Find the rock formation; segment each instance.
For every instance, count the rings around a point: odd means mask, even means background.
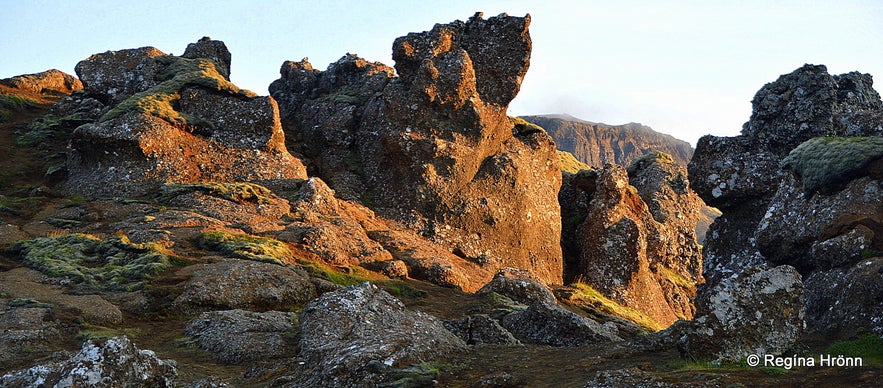
[[[68,163],[69,177],[65,191],[92,196],[142,194],[165,183],[185,183],[219,181],[245,181],[271,183],[291,179],[305,179],[306,172],[301,162],[287,152],[276,103],[272,98],[257,96],[228,82],[230,55],[223,43],[204,39],[189,46],[183,57],[169,56],[152,47],[107,52],[94,55],[78,64],[76,70],[84,85],[84,94],[71,97],[69,112],[59,112],[59,116],[71,115],[87,104],[94,115],[89,123],[78,127],[73,133]]]
[[[615,164],[625,167],[634,159],[654,151],[663,152],[672,156],[676,163],[686,166],[693,155],[693,150],[690,144],[670,136],[656,132],[649,127],[636,123],[630,123],[622,125],[611,125],[586,121],[566,115],[547,115],[525,116],[521,118],[545,129],[554,140],[559,150],[571,152],[578,160],[598,169],[606,164]]]
[[[713,295],[731,279],[780,265],[790,265],[798,270],[804,282],[805,305],[779,299],[775,301],[785,314],[779,318],[791,322],[806,313],[807,329],[814,332],[848,335],[860,326],[882,332],[881,282],[868,282],[867,268],[875,267],[881,248],[881,219],[880,160],[883,155],[880,139],[883,134],[883,105],[869,75],[856,72],[831,76],[824,66],[806,65],[760,89],[753,101],[753,111],[740,136],[725,138],[709,136],[701,138],[689,168],[691,180],[700,196],[710,205],[720,208],[724,214],[711,227],[705,245],[705,276],[708,282],[699,295],[697,317],[713,315]],[[840,284],[836,293],[829,289],[831,284]]]
[[[77,78],[58,70],[52,69],[40,73],[23,75],[0,80],[0,84],[13,88],[28,91],[35,93],[56,93],[69,94],[75,91],[84,89],[81,81]]]
[[[635,160],[628,170],[616,165],[608,165],[598,171],[585,171],[565,178],[565,184],[560,195],[564,229],[562,238],[565,253],[568,278],[586,283],[620,304],[637,309],[665,326],[679,319],[690,319],[693,313],[692,299],[695,295],[695,286],[702,281],[700,247],[696,241],[695,228],[703,203],[690,188],[685,169],[675,164],[666,154],[656,153]]]
[[[457,21],[396,39],[393,49],[396,77],[392,68],[348,54],[322,72],[314,69],[307,61],[284,63],[280,77],[269,89],[279,103],[290,146],[310,159],[310,172],[324,179],[343,198],[360,200],[383,216],[402,221],[461,256],[493,272],[502,267],[528,268],[547,283],[561,283],[560,219],[556,196],[561,181],[553,140],[544,131],[524,127],[506,116],[507,105],[517,93],[529,63],[531,41],[528,32],[529,18],[501,16],[483,19],[479,13],[465,22]]]

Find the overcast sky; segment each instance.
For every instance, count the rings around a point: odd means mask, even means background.
[[[348,52],[391,65],[391,48],[394,38],[458,19],[465,20],[478,10],[488,17],[504,12],[520,16],[530,12],[533,49],[531,66],[518,97],[510,106],[510,115],[565,113],[587,120],[615,124],[639,122],[692,143],[704,134],[735,135],[750,115],[750,99],[762,85],[807,63],[826,64],[831,74],[858,71],[883,77],[883,0],[856,1],[569,1],[280,1],[46,1],[0,0],[0,78],[56,68],[72,74],[76,63],[94,53],[150,45],[179,56],[187,45],[205,35],[225,42],[232,53],[232,81],[240,86],[265,95],[268,84],[278,77],[281,62],[306,57],[320,70]]]

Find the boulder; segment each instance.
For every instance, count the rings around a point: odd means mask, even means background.
[[[501,326],[499,322],[487,315],[475,314],[456,320],[445,321],[444,324],[447,329],[456,335],[468,345],[496,344],[511,345],[519,345],[520,343],[511,333]]]
[[[504,268],[495,275],[493,279],[476,292],[476,294],[484,294],[497,293],[508,297],[514,301],[527,305],[536,302],[543,302],[552,304],[556,303],[556,299],[552,291],[535,276],[528,271],[511,268]]]
[[[693,359],[736,362],[750,355],[779,355],[789,350],[803,332],[805,324],[804,289],[799,273],[791,266],[780,266],[770,269],[749,268],[740,277],[724,279],[697,300],[697,315],[692,322],[692,326],[680,340],[678,346],[683,356]]]
[[[325,294],[310,302],[301,313],[301,356],[305,361],[294,386],[312,387],[319,386],[371,386],[383,384],[387,378],[384,372],[387,368],[399,368],[412,364],[430,361],[450,352],[464,349],[465,343],[445,329],[440,321],[426,314],[407,310],[401,302],[377,287],[367,282]]]
[[[239,364],[251,362],[293,357],[298,353],[297,314],[274,311],[260,313],[238,310],[215,311],[202,313],[198,318],[188,322],[185,328],[185,334],[193,338],[200,348],[222,363],[229,364]]]
[[[0,370],[7,370],[12,366],[21,362],[49,354],[55,345],[64,340],[71,333],[60,320],[55,317],[50,306],[31,299],[14,299],[9,303],[3,305],[4,310],[0,315]]]
[[[284,63],[280,78],[269,87],[272,94],[280,103],[284,125],[297,150],[312,159],[314,169],[342,198],[361,201],[380,215],[400,221],[492,273],[503,267],[527,268],[546,283],[561,283],[560,217],[556,197],[561,178],[554,143],[545,132],[519,126],[505,114],[509,102],[514,98],[529,64],[531,42],[528,31],[529,19],[503,15],[484,19],[478,14],[468,20],[436,25],[432,30],[400,37],[392,44],[396,70],[349,54],[323,71],[317,71],[306,61]]]
[[[51,69],[40,73],[32,74],[22,75],[0,80],[0,83],[9,87],[36,93],[56,92],[60,92],[64,94],[69,94],[75,91],[84,89],[81,81],[75,77],[55,69]]]
[[[189,281],[183,285],[183,292],[173,301],[173,306],[185,310],[240,309],[262,310],[277,309],[287,309],[297,306],[301,306],[316,296],[316,288],[307,274],[300,270],[275,264],[236,259],[228,259],[216,263],[192,265],[185,270],[192,275]]]
[[[815,271],[804,281],[805,285],[807,325],[818,332],[841,338],[852,338],[864,329],[869,330],[878,335],[883,336],[883,283],[879,280],[883,272],[883,257],[878,256],[859,260],[850,265],[841,266],[828,270]]]
[[[509,314],[502,318],[501,324],[515,336],[525,342],[556,346],[578,346],[590,343],[621,341],[614,330],[591,319],[576,314],[556,304],[541,302],[535,302],[525,310]]]
[[[21,387],[30,386],[79,387],[84,386],[106,388],[122,386],[136,388],[173,387],[177,374],[174,361],[158,359],[152,350],[139,350],[126,336],[99,341],[88,340],[84,343],[81,350],[68,358],[34,366],[28,369],[9,372],[0,378],[0,385]],[[60,353],[56,358],[66,357]]]
[[[197,42],[188,44],[182,57],[191,59],[202,58],[211,60],[216,63],[218,71],[225,79],[229,80],[231,61],[232,56],[223,41],[212,40],[210,37],[203,37]]]
[[[100,196],[140,195],[167,183],[225,182],[239,181],[267,183],[306,178],[305,166],[287,151],[277,106],[273,98],[256,96],[231,84],[216,60],[223,50],[211,48],[224,43],[201,42],[184,57],[169,56],[151,47],[98,54],[77,64],[77,72],[84,81],[86,97],[94,97],[110,108],[96,120],[78,127],[71,136],[71,150],[68,160],[69,177],[65,187],[66,193]],[[196,55],[208,55],[208,59]]]

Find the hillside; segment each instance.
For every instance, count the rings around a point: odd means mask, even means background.
[[[522,116],[524,120],[543,127],[555,141],[559,150],[570,152],[579,160],[593,167],[600,167],[608,163],[626,166],[634,159],[652,151],[661,151],[671,155],[678,164],[686,166],[692,156],[693,150],[689,143],[655,131],[650,127],[637,123],[631,123],[620,125],[610,125],[582,120],[566,114],[549,114],[545,115]]]

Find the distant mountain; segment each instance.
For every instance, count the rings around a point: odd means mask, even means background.
[[[631,123],[620,125],[610,125],[582,120],[566,114],[551,114],[547,115],[521,116],[524,120],[543,127],[556,141],[558,149],[572,153],[578,160],[595,167],[600,167],[607,163],[611,163],[626,166],[635,158],[652,151],[661,151],[671,155],[678,164],[686,166],[693,154],[693,149],[689,143],[655,131],[650,127],[637,123]]]

